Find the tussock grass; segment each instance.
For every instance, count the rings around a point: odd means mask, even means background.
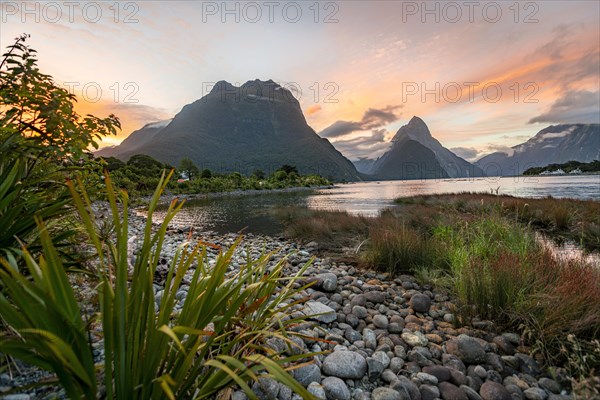
[[[456,195],[424,196],[398,200],[400,207],[383,212],[376,218],[363,218],[335,212],[296,210],[287,215],[288,234],[307,240],[322,240],[333,237],[337,243],[359,235],[363,243],[357,256],[364,266],[396,274],[410,272],[423,282],[433,283],[451,291],[456,299],[461,320],[466,323],[474,316],[492,320],[501,328],[521,332],[547,362],[566,365],[575,376],[586,377],[600,371],[600,357],[587,357],[583,369],[578,369],[565,350],[570,345],[566,339],[574,340],[580,348],[591,349],[600,334],[600,268],[581,260],[559,260],[538,242],[535,236],[535,230],[574,239],[592,249],[599,237],[600,203],[594,202],[548,199],[523,199],[485,194],[460,194]]]
[[[396,204],[407,205],[419,204],[467,214],[484,215],[499,215],[534,227],[555,238],[565,238],[580,244],[587,250],[600,250],[600,202],[570,199],[557,199],[553,198],[527,199],[504,195],[494,195],[487,193],[458,193],[456,194],[426,195],[407,198],[400,198],[396,200]]]

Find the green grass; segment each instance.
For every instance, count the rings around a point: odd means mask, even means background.
[[[568,239],[580,245],[585,249],[591,251],[600,250],[600,202],[596,201],[552,198],[530,199],[521,198],[505,195],[494,195],[487,193],[459,193],[455,194],[428,195],[397,199],[396,203],[402,205],[413,205],[417,204],[447,211],[475,215],[499,215],[511,220],[533,227],[558,240]]]

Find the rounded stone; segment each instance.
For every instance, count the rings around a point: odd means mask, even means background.
[[[313,382],[307,387],[307,391],[320,400],[326,400],[326,394],[324,388],[319,384],[315,382]]]
[[[389,322],[387,317],[383,315],[378,314],[373,317],[373,321],[372,321],[375,327],[381,329],[387,329],[389,325]]]
[[[413,295],[410,299],[409,304],[415,312],[423,313],[427,313],[429,311],[431,304],[431,299],[426,295],[419,293]]]
[[[512,397],[509,391],[501,384],[491,381],[483,383],[479,391],[480,396],[484,400],[511,400]]]
[[[543,389],[539,388],[533,387],[523,391],[523,395],[525,399],[530,400],[546,400],[548,397],[548,395]]]
[[[439,398],[440,396],[440,392],[437,386],[430,385],[426,384],[422,384],[419,389],[421,394],[421,400],[435,400]]]
[[[558,394],[562,391],[561,390],[560,384],[554,380],[548,378],[542,377],[544,378],[539,379],[538,383],[540,387],[550,393]]]
[[[358,305],[352,307],[352,314],[361,319],[363,319],[367,317],[368,313],[366,308],[362,306],[358,306]]]
[[[447,367],[436,365],[432,365],[434,366],[427,366],[423,368],[423,372],[435,376],[438,380],[440,382],[445,381],[449,381],[450,379],[450,371]]]
[[[316,286],[327,292],[332,292],[336,290],[338,283],[337,276],[333,273],[324,273],[316,276],[317,284]]]
[[[379,387],[374,390],[371,395],[371,400],[403,400],[403,398],[398,391],[385,387]]]
[[[321,378],[321,371],[319,367],[315,364],[310,364],[301,367],[295,370],[294,371],[294,378],[301,384],[306,387],[311,383],[315,382],[320,384]]]
[[[439,391],[440,389],[441,398],[445,400],[469,400],[465,392],[458,387],[448,382],[442,382],[438,385]]]
[[[328,399],[351,400],[351,395],[349,390],[345,382],[341,378],[331,376],[324,379],[321,384],[323,388]]]
[[[367,301],[374,303],[383,303],[385,300],[385,293],[380,291],[370,291],[365,293],[364,292],[364,296]]]
[[[480,364],[486,362],[486,352],[482,345],[475,339],[467,335],[461,334],[456,338],[446,343],[446,348],[447,352],[456,356],[462,361],[468,364]]]
[[[345,379],[360,379],[367,373],[367,363],[364,357],[356,352],[348,351],[337,351],[328,355],[325,359],[322,366],[322,370],[326,375],[333,376]]]

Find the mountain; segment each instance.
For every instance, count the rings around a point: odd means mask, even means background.
[[[480,159],[475,163],[491,176],[509,176],[520,175],[526,170],[533,167],[542,167],[554,163],[558,164],[570,161],[589,162],[600,159],[600,124],[561,124],[547,127],[539,132],[533,137],[524,143],[514,146],[507,152],[495,152]]]
[[[326,139],[320,138],[307,123],[298,102],[289,91],[271,80],[267,81],[254,80],[237,87],[225,81],[219,81],[207,95],[183,108],[172,120],[148,125],[133,133],[117,147],[101,151],[103,156],[114,156],[125,161],[134,154],[145,154],[172,165],[177,165],[182,157],[189,157],[201,170],[206,168],[219,173],[238,172],[248,175],[258,168],[269,173],[285,164],[296,166],[301,174],[314,173],[339,181],[359,180],[359,175],[352,163],[347,159]]]
[[[147,124],[140,129],[133,132],[119,145],[102,148],[94,153],[95,155],[104,157],[113,156],[118,153],[130,152],[133,154],[139,154],[136,150],[143,145],[151,143],[152,139],[165,127],[173,120],[164,120]]]
[[[401,179],[456,178],[479,177],[484,176],[482,170],[456,155],[444,147],[433,137],[424,121],[414,115],[407,125],[401,127],[392,140],[392,147],[375,161],[359,160],[357,169],[362,172],[370,175],[375,179]]]

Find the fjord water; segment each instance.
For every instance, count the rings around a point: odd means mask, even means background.
[[[491,192],[529,198],[547,197],[583,199],[600,201],[600,175],[583,175],[581,176],[563,176],[483,178],[467,180],[421,180],[366,182],[337,185],[333,188],[283,193],[266,193],[255,195],[227,195],[220,197],[189,200],[174,221],[177,226],[192,227],[197,231],[213,231],[224,233],[241,231],[274,235],[282,232],[283,227],[274,214],[278,208],[293,206],[305,206],[315,209],[347,211],[351,213],[369,216],[375,216],[383,209],[394,206],[394,198],[426,194],[432,194],[466,192]],[[160,212],[154,217],[161,218]]]

